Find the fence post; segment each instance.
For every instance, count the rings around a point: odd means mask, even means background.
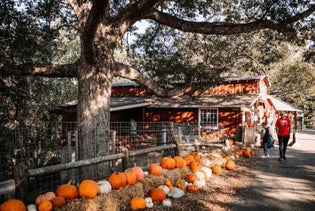
[[[122,159],[122,166],[124,172],[128,167],[129,159],[129,150],[127,148],[123,148],[123,152],[124,156]]]

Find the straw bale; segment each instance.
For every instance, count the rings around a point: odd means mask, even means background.
[[[163,184],[164,184],[165,178],[163,176],[147,175],[144,179],[139,182],[143,185],[143,191],[145,195],[149,192],[152,188],[157,187]]]

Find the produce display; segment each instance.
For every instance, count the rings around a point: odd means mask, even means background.
[[[212,149],[207,153],[190,152],[180,156],[168,157],[164,157],[157,163],[152,163],[147,166],[147,172],[139,166],[135,166],[124,172],[115,172],[110,175],[108,180],[104,179],[99,181],[89,180],[83,180],[79,185],[71,184],[61,184],[57,187],[55,192],[48,192],[37,196],[33,204],[25,205],[23,201],[16,199],[11,199],[6,201],[0,205],[0,211],[10,211],[13,206],[16,211],[36,210],[40,211],[65,210],[78,210],[82,209],[82,203],[89,204],[85,206],[94,207],[111,206],[116,208],[123,207],[128,207],[132,210],[139,210],[149,208],[154,208],[155,205],[160,204],[159,206],[172,207],[172,201],[184,197],[187,192],[193,194],[206,186],[213,174],[219,176],[224,173],[228,173],[237,169],[237,158],[242,157],[249,158],[254,155],[250,147],[232,147],[229,149]]]

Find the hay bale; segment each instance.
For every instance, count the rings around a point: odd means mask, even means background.
[[[186,179],[187,176],[190,172],[191,174],[191,171],[189,167],[185,167],[183,168],[176,168],[172,170],[163,169],[163,173],[161,173],[165,176],[163,177],[170,179],[171,183],[174,184],[175,184],[176,181],[180,179]]]
[[[135,197],[140,197],[144,198],[145,195],[143,189],[143,185],[141,182],[137,182],[135,185],[131,186],[127,186],[118,190],[114,190],[109,193],[109,195],[116,200],[119,205],[124,206],[129,206],[130,200]]]
[[[144,179],[139,182],[143,185],[143,191],[145,195],[149,192],[152,188],[157,187],[163,184],[164,184],[165,178],[162,176],[147,175]]]

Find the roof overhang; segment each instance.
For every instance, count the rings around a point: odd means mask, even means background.
[[[134,97],[113,97],[111,98],[110,107],[110,111],[115,111],[126,110],[136,108],[149,106],[150,102],[146,98]],[[78,102],[79,101],[75,100],[58,106],[50,110],[50,112],[57,113],[63,113],[67,112],[71,113],[76,112],[77,104]]]
[[[274,107],[277,111],[281,111],[298,112],[302,112],[302,110],[297,108],[290,104],[274,97],[269,95],[268,94],[267,99]]]
[[[236,108],[251,107],[259,98],[259,94],[230,94],[226,95],[207,95],[193,98],[191,97],[185,96],[166,98],[156,98],[151,100],[150,108],[207,108],[211,107],[224,108]]]

